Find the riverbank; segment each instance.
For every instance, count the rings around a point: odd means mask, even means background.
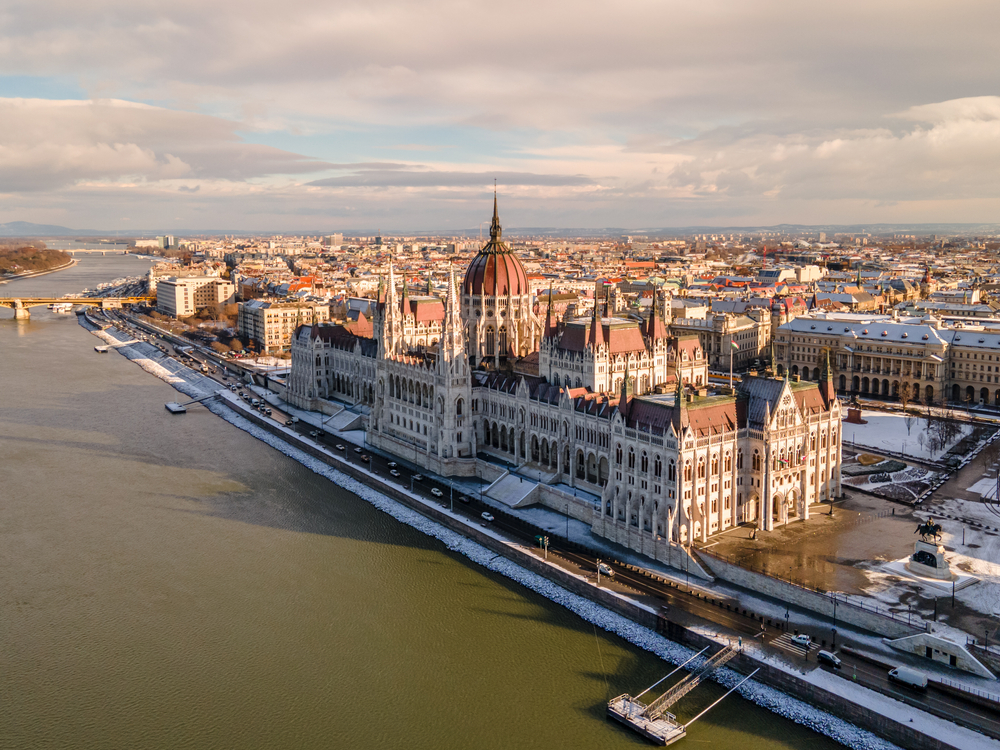
[[[11,275],[0,278],[0,284],[5,284],[11,281],[19,280],[38,277],[46,275],[70,268],[78,264],[78,259],[72,258],[69,262],[59,266],[45,270],[28,272],[20,274]]]
[[[436,504],[388,484],[360,468],[340,461],[335,455],[281,425],[273,424],[244,408],[242,402],[223,391],[220,403],[208,404],[212,412],[406,524],[442,541],[448,547],[491,570],[497,571],[578,614],[582,619],[615,634],[671,663],[679,664],[695,652],[677,642],[704,639],[724,646],[717,633],[701,632],[666,620],[672,640],[654,632],[662,626],[654,610],[626,597],[593,586],[586,579],[544,562],[490,529],[471,526]],[[850,720],[835,717],[757,680],[739,689],[743,697],[853,748],[886,748],[892,745],[849,722],[874,725],[881,734],[891,734],[900,746],[916,748],[997,748],[998,744],[978,734],[933,717],[825,672],[799,676],[790,667],[757,653],[747,643],[743,658],[767,667],[769,680],[813,703],[850,714]],[[154,348],[137,342],[120,347],[119,352],[192,398],[220,390],[219,384],[171,360],[165,360]],[[716,675],[717,682],[732,686],[740,677],[737,672],[725,670]],[[128,340],[123,334],[101,333],[103,339],[120,345]],[[935,739],[944,737],[954,744]]]

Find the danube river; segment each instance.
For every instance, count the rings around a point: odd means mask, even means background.
[[[117,354],[95,354],[96,340],[71,317],[35,308],[30,321],[14,321],[9,310],[0,311],[0,697],[0,748],[93,748],[187,748],[640,748],[645,743],[603,718],[607,697],[644,688],[672,668],[501,576],[489,573],[200,408],[173,418],[162,407],[178,393]],[[832,742],[733,695],[694,726],[678,747],[758,749],[839,747]],[[149,268],[145,260],[88,256],[66,271],[0,286],[0,295],[59,295]],[[675,707],[680,720],[688,719],[723,691],[712,683],[699,688]]]

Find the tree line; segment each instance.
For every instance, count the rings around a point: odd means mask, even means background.
[[[68,254],[59,250],[49,249],[42,243],[32,243],[34,244],[0,245],[0,275],[9,275],[48,270],[69,263],[71,258]]]

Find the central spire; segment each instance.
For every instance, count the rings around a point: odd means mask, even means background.
[[[497,241],[501,238],[502,232],[498,215],[497,195],[495,187],[494,196],[494,211],[490,231],[491,240]]]

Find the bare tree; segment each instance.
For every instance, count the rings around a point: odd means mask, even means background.
[[[910,434],[915,420],[914,416],[908,413],[907,409],[910,403],[911,398],[910,393],[910,383],[903,383],[899,390],[899,398],[904,414],[904,423],[907,429],[908,437]]]

